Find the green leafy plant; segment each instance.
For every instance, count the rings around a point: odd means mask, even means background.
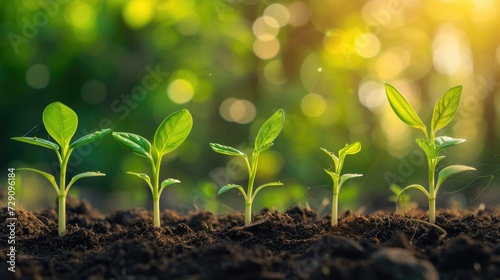
[[[60,102],[55,102],[48,105],[43,111],[42,120],[45,127],[50,136],[57,142],[55,143],[51,141],[35,137],[14,137],[10,139],[22,142],[35,145],[54,150],[57,156],[60,168],[59,181],[59,185],[56,181],[54,176],[50,174],[36,169],[28,168],[19,168],[16,170],[25,170],[35,172],[45,177],[53,186],[58,196],[58,230],[59,236],[63,236],[66,232],[66,197],[71,186],[78,180],[86,177],[105,176],[105,174],[98,172],[87,172],[79,174],[73,177],[66,186],[66,174],[67,166],[70,156],[74,149],[85,145],[102,138],[112,130],[110,129],[104,129],[84,136],[71,143],[71,140],[77,130],[78,122],[77,114],[70,108]]]
[[[449,89],[437,102],[434,107],[431,123],[431,128],[429,131],[420,118],[399,91],[393,86],[389,84],[385,84],[386,93],[391,107],[398,117],[405,123],[410,126],[421,130],[424,134],[424,138],[416,138],[417,143],[424,152],[426,156],[428,165],[428,190],[421,185],[415,184],[405,187],[398,196],[399,198],[402,193],[410,189],[417,189],[423,192],[427,197],[429,204],[429,223],[435,223],[436,197],[439,189],[444,181],[451,176],[460,172],[475,170],[475,168],[463,165],[453,165],[445,167],[440,170],[436,182],[435,175],[436,165],[445,157],[438,155],[442,150],[467,141],[465,139],[442,136],[436,137],[436,132],[449,124],[457,112],[461,97],[462,86],[456,86]]]
[[[333,153],[323,148],[319,148],[325,153],[330,156],[333,161],[333,165],[331,170],[324,169],[327,174],[330,175],[333,181],[332,213],[331,221],[331,225],[334,226],[338,224],[338,199],[340,190],[342,186],[347,180],[358,177],[362,177],[362,174],[341,174],[346,155],[352,155],[356,154],[361,151],[361,142],[355,142],[351,144],[346,144],[338,153],[338,157]]]
[[[403,189],[399,186],[395,184],[391,184],[390,187],[392,194],[393,195],[389,196],[389,201],[396,203],[397,207],[397,210],[406,211],[410,209],[416,208],[418,205],[417,203],[411,200],[411,195],[408,193],[402,193]]]
[[[173,113],[166,117],[158,127],[154,136],[153,145],[146,139],[140,135],[124,132],[113,132],[112,134],[115,139],[128,150],[137,155],[148,158],[151,164],[153,180],[152,183],[150,178],[147,174],[128,171],[127,173],[138,177],[144,180],[151,190],[153,201],[153,223],[155,227],[160,227],[160,197],[164,189],[168,186],[177,183],[181,182],[175,179],[169,178],[159,183],[160,172],[160,168],[163,156],[175,150],[183,143],[190,133],[193,123],[192,117],[188,110],[184,109]]]
[[[248,155],[232,147],[214,143],[209,143],[210,146],[215,152],[231,156],[241,157],[245,161],[249,175],[247,191],[245,192],[241,185],[229,184],[222,187],[218,192],[219,195],[228,191],[229,190],[236,188],[242,193],[245,200],[245,225],[251,224],[252,204],[257,193],[265,187],[274,186],[279,186],[284,185],[280,182],[272,182],[259,186],[254,193],[253,188],[257,170],[258,161],[260,153],[268,149],[273,145],[273,141],[278,137],[283,127],[285,119],[285,115],[283,110],[279,109],[263,124],[259,131],[255,140],[254,151],[253,149],[251,163],[249,160]]]

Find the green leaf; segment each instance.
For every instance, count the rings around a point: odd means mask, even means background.
[[[421,120],[414,110],[407,101],[395,87],[391,85],[386,83],[385,86],[386,94],[391,107],[396,114],[402,121],[408,125],[422,130],[426,135],[426,127]]]
[[[466,141],[466,139],[460,138],[455,138],[444,136],[440,136],[442,137],[436,137],[434,141],[435,141],[435,144],[438,150],[439,151],[446,148],[462,143]]]
[[[191,115],[188,110],[184,109],[173,113],[166,117],[160,125],[157,130],[154,137],[154,146],[160,157],[174,150],[180,146],[188,136],[191,130],[193,124],[193,120]]]
[[[325,169],[324,170],[325,172],[332,177],[332,180],[336,181],[340,180],[340,176],[337,174],[329,170]]]
[[[340,157],[342,162],[343,160],[341,159],[345,158],[346,155],[353,155],[361,151],[361,143],[359,142],[355,142],[351,144],[346,144],[346,146],[339,151],[339,159]]]
[[[285,114],[283,110],[279,109],[263,124],[259,131],[255,140],[255,152],[261,152],[267,149],[273,145],[273,141],[277,138],[281,131],[283,127],[285,119]]]
[[[76,175],[72,178],[70,182],[67,186],[65,192],[67,193],[72,185],[78,180],[82,178],[89,177],[94,177],[103,176],[107,175],[98,171],[96,172],[86,172]]]
[[[435,132],[444,127],[452,120],[457,112],[458,108],[460,102],[461,94],[463,87],[461,86],[457,86],[448,90],[438,101],[435,105],[432,118],[431,127],[432,131]]]
[[[50,104],[44,109],[42,117],[44,125],[47,131],[50,135],[60,146],[63,151],[65,151],[69,145],[71,139],[75,133],[78,125],[78,118],[75,112],[70,108],[60,102],[55,102]]]
[[[111,129],[107,128],[109,129],[103,129],[90,134],[84,136],[78,139],[72,143],[70,144],[70,148],[73,149],[83,146],[89,143],[93,142],[102,138],[106,135],[111,132]]]
[[[427,140],[421,138],[417,138],[416,141],[417,143],[421,148],[424,152],[426,154],[427,158],[432,159],[436,158],[438,153],[438,149],[433,148],[427,141]]]
[[[149,141],[141,136],[136,134],[123,132],[113,132],[112,135],[117,141],[127,149],[132,152],[140,156],[147,157],[151,159],[152,158],[151,153],[151,145]]]
[[[181,183],[181,181],[177,180],[178,179],[169,178],[165,180],[161,183],[161,189],[162,189],[170,185],[178,183]]]
[[[326,149],[322,148],[319,148],[328,155],[330,156],[334,163],[334,166],[337,166],[338,164],[339,159],[338,158],[335,154],[331,152]]]
[[[218,195],[220,195],[232,189],[236,188],[244,195],[245,199],[245,201],[247,201],[247,197],[246,194],[243,189],[242,186],[234,184],[229,184],[224,186],[218,191]]]
[[[138,177],[142,179],[148,183],[149,184],[151,184],[150,178],[147,174],[143,173],[139,173],[128,171],[127,174],[133,175]]]
[[[444,181],[451,176],[458,173],[466,171],[472,171],[476,170],[475,168],[463,165],[453,165],[446,167],[439,171],[438,178],[435,190],[435,194],[437,194],[439,188]]]
[[[362,174],[343,174],[340,178],[339,189],[347,180],[358,177],[362,177],[364,175]]]
[[[54,176],[50,174],[36,169],[28,168],[17,168],[17,170],[23,171],[29,171],[37,173],[45,177],[51,184],[55,190],[57,194],[59,194],[59,190],[56,182]]]
[[[209,143],[210,146],[214,151],[218,153],[227,155],[232,156],[238,156],[243,158],[247,158],[248,157],[247,154],[244,153],[240,151],[235,148],[229,146],[225,146],[220,144],[214,143]]]
[[[35,137],[13,137],[12,140],[14,140],[26,143],[40,146],[57,151],[59,150],[59,146],[57,144],[47,140]]]

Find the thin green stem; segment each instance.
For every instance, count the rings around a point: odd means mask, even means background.
[[[429,222],[434,223],[435,223],[436,198],[435,187],[435,171],[437,160],[435,159],[428,159],[428,163],[429,171],[428,169],[429,183],[429,198],[428,196],[429,204]]]
[[[66,189],[66,178],[67,164],[72,150],[68,151],[68,147],[63,147],[61,153],[61,157],[58,157],[60,165],[60,178],[59,182],[58,203],[58,232],[59,236],[64,236],[66,233],[66,198],[67,194]]]
[[[334,180],[333,192],[332,203],[331,226],[336,226],[338,223],[338,204],[339,188],[338,184],[339,184],[338,180]]]
[[[252,202],[250,201],[246,201],[245,204],[245,225],[249,225],[251,223],[252,217]]]
[[[153,188],[152,192],[153,204],[153,223],[154,227],[160,227],[160,207],[159,202],[160,198],[159,193],[159,178],[160,172],[161,158],[159,155],[156,165],[153,162]]]
[[[249,171],[249,176],[247,194],[247,199],[245,203],[245,225],[246,225],[250,224],[251,220],[252,211],[253,195],[253,188],[257,170],[258,160],[259,156],[259,152],[254,151],[252,154],[251,168]]]

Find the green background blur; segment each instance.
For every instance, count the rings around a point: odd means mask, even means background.
[[[243,161],[214,153],[207,144],[213,142],[249,149],[261,124],[278,108],[285,108],[287,121],[273,148],[262,154],[256,183],[281,180],[286,186],[267,189],[260,193],[254,205],[254,212],[264,207],[283,210],[294,205],[308,206],[322,213],[328,212],[332,180],[322,169],[330,167],[329,158],[319,150],[320,146],[336,152],[347,143],[361,141],[362,153],[347,158],[344,172],[363,173],[364,177],[348,182],[341,191],[340,207],[366,213],[379,209],[395,209],[389,200],[391,183],[404,185],[426,182],[427,165],[414,139],[421,136],[419,131],[406,127],[390,110],[383,87],[385,81],[394,84],[428,124],[434,103],[449,87],[460,84],[464,86],[460,109],[455,120],[439,134],[467,138],[466,143],[444,151],[447,158],[440,164],[465,164],[477,167],[478,171],[457,176],[449,181],[438,198],[438,207],[475,207],[481,203],[499,205],[498,181],[487,176],[500,174],[500,71],[500,2],[493,0],[432,1],[402,0],[341,1],[173,0],[22,0],[1,2],[0,96],[2,123],[2,170],[11,167],[34,167],[53,173],[56,158],[52,151],[9,140],[15,136],[34,136],[49,139],[40,121],[44,106],[59,100],[77,112],[80,126],[75,137],[106,127],[139,134],[151,140],[159,123],[169,114],[182,108],[189,108],[194,118],[194,127],[186,142],[163,161],[161,178],[174,177],[183,183],[169,187],[162,196],[161,207],[185,211],[206,209],[219,213],[243,210],[243,199],[236,191],[217,196],[217,190],[226,183],[247,183]],[[144,182],[124,172],[150,172],[148,161],[125,150],[110,135],[102,141],[76,150],[69,164],[69,176],[88,171],[103,171],[107,177],[81,179],[69,194],[88,199],[103,213],[119,208],[151,207],[151,196]],[[54,208],[56,195],[40,175],[18,171],[17,203],[29,209]],[[411,193],[422,209],[428,209],[421,193]]]

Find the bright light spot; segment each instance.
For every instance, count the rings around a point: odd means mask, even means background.
[[[273,177],[281,171],[284,165],[284,161],[283,157],[279,151],[273,150],[269,150],[260,154],[260,159],[258,163],[259,178],[269,178]]]
[[[189,14],[191,15],[185,17],[178,22],[176,26],[176,30],[183,35],[188,36],[194,35],[199,32],[200,24],[200,18],[195,14]]]
[[[309,7],[304,3],[300,1],[296,1],[296,2],[291,3],[288,7],[290,17],[289,21],[290,25],[298,27],[298,26],[302,26],[306,24],[309,21],[310,15]]]
[[[494,20],[495,20],[496,15],[497,11],[496,7],[495,0],[475,0],[477,1],[472,1],[473,6],[472,11],[472,18],[476,23],[483,24],[487,24]]]
[[[167,89],[167,93],[169,98],[174,102],[178,104],[183,104],[189,102],[193,97],[194,93],[194,89],[191,83],[188,81],[184,79],[176,79],[170,83]]]
[[[67,21],[76,27],[81,29],[88,30],[94,28],[96,20],[96,12],[92,6],[84,2],[79,1],[75,1],[66,7],[65,12],[65,17]]]
[[[317,70],[317,72],[321,73],[323,70],[322,66],[321,68],[320,66]]]
[[[253,24],[252,29],[252,30],[255,36],[256,37],[260,40],[265,41],[275,40],[277,35],[279,32],[279,23],[274,18],[267,16],[257,18]]]
[[[256,109],[252,102],[246,100],[242,100],[234,98],[228,98],[222,102],[219,108],[219,112],[224,119],[231,122],[236,122],[242,124],[249,123],[253,121],[256,115]]]
[[[451,25],[445,25],[440,27],[433,42],[433,59],[434,65],[437,71],[443,74],[450,75],[469,75],[472,71],[472,57],[470,48],[465,41],[461,30]]]
[[[49,82],[50,78],[50,74],[49,70],[46,65],[40,64],[36,64],[29,68],[26,74],[26,81],[30,87],[37,89],[41,89],[47,86]]]
[[[276,4],[272,4],[265,9],[264,14],[264,19],[266,22],[270,18],[274,19],[278,24],[279,27],[283,27],[283,26],[287,25],[290,19],[290,14],[288,10],[285,6],[281,4],[275,3]],[[275,23],[269,22],[268,22],[269,26]]]
[[[266,80],[270,83],[274,85],[281,85],[285,83],[287,79],[286,78],[284,69],[282,63],[278,60],[274,60],[267,63],[267,64],[264,68],[264,76]]]
[[[274,58],[279,52],[281,47],[280,42],[275,38],[272,40],[264,41],[257,39],[254,41],[253,48],[255,55],[261,59],[265,60]]]
[[[372,111],[385,103],[386,99],[384,87],[381,83],[371,81],[367,81],[360,84],[358,92],[359,100],[364,106]]]
[[[373,57],[379,53],[380,49],[380,42],[377,37],[373,34],[369,33],[363,33],[356,39],[355,44],[355,49],[359,56],[363,57],[364,58],[369,58]]]
[[[122,11],[125,22],[131,27],[135,29],[141,28],[145,26],[152,20],[154,12],[154,3],[150,0],[129,0],[123,7],[123,11]]]
[[[383,80],[391,80],[395,79],[409,66],[411,58],[409,53],[405,49],[398,47],[389,50],[378,57],[375,64],[375,67],[378,77]]]
[[[107,94],[105,85],[101,82],[96,80],[90,80],[83,85],[80,92],[82,99],[86,102],[90,104],[96,104],[100,103],[105,99],[106,95]]]
[[[319,94],[315,93],[310,93],[308,94],[302,98],[301,104],[301,108],[305,115],[312,117],[318,117],[324,114],[327,106],[326,102],[323,96]]]

